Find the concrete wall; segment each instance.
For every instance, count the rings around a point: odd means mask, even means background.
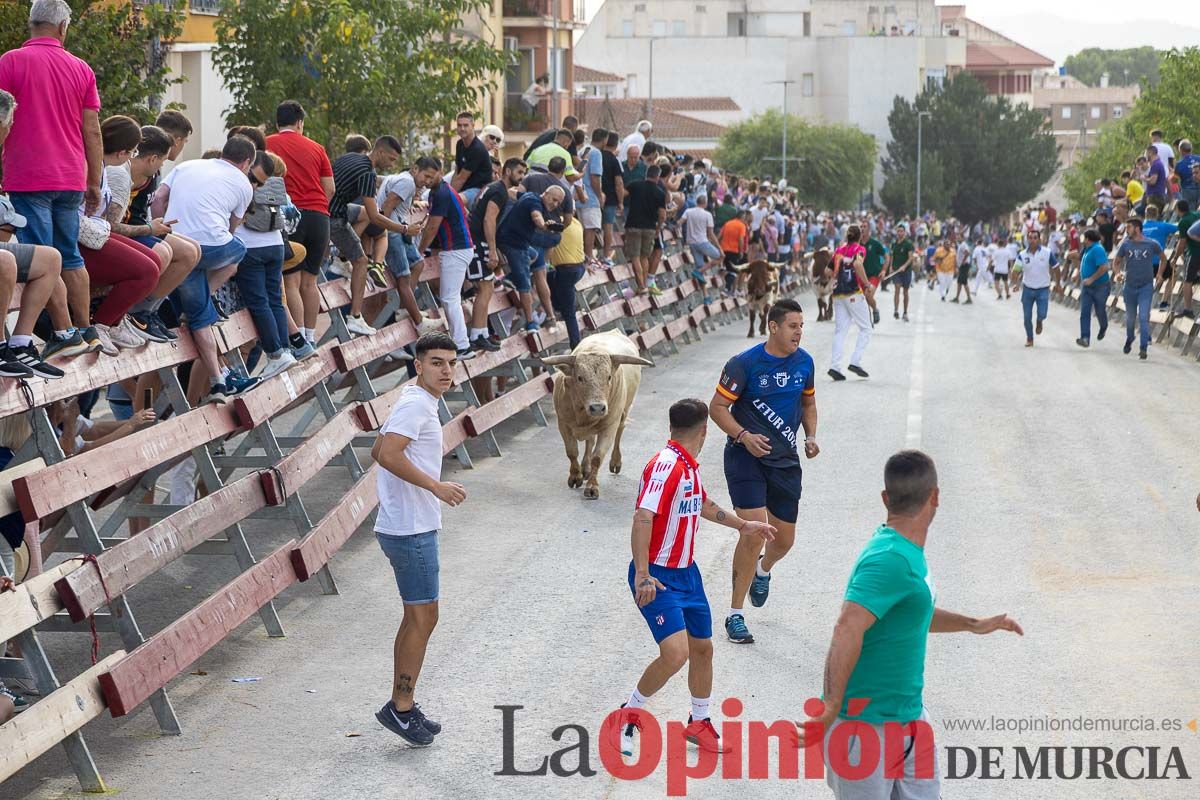
[[[199,43],[175,44],[168,55],[167,63],[173,73],[184,76],[184,83],[172,87],[164,98],[164,103],[181,103],[186,107],[182,110],[192,123],[194,131],[181,156],[180,161],[199,157],[204,150],[222,145],[226,140],[224,113],[233,101],[212,61],[213,44]]]

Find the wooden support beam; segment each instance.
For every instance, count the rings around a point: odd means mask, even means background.
[[[35,458],[13,467],[0,471],[0,516],[5,516],[20,510],[12,484],[18,478],[25,477],[38,471],[46,466],[45,462],[41,457]]]
[[[634,278],[635,273],[632,267],[627,264],[622,264],[607,268],[608,282],[615,283],[631,280]]]
[[[363,432],[358,415],[352,407],[343,410],[323,424],[320,429],[287,455],[273,468],[259,471],[266,503],[270,506],[282,505],[291,494],[314,478],[321,469],[344,449],[356,435]]]
[[[167,460],[185,454],[195,447],[227,436],[241,430],[232,406],[210,404],[170,418],[131,434],[115,442],[77,455],[14,481],[13,489],[23,516],[28,523],[43,518],[99,491],[136,477]]]
[[[692,311],[689,316],[693,327],[698,327],[702,321],[708,319],[711,315],[710,306],[702,305]]]
[[[464,419],[465,429],[469,436],[476,437],[489,430],[504,420],[527,408],[553,391],[553,379],[548,373],[535,377],[500,397],[478,408],[469,409]]]
[[[15,587],[15,591],[0,593],[0,642],[6,641],[52,616],[63,608],[55,588],[56,581],[80,566],[80,561],[72,560],[63,563],[45,572],[27,579]]]
[[[415,326],[407,317],[379,330],[372,336],[355,338],[348,342],[333,345],[332,350],[337,370],[344,373],[375,360],[399,348],[416,341],[418,337]]]
[[[212,326],[219,350],[223,353],[228,353],[256,340],[258,336],[257,329],[248,310],[244,309],[233,313],[228,319]]]
[[[238,576],[196,607],[152,637],[100,675],[98,681],[114,718],[126,715],[179,674],[297,579],[289,556],[295,545],[294,538]]]
[[[299,581],[306,581],[328,562],[331,558],[350,537],[378,504],[377,492],[378,466],[373,464],[354,485],[297,544],[290,554],[291,563]]]
[[[126,657],[126,651],[119,649],[96,664],[0,727],[0,784],[101,714],[106,706],[100,685],[99,676],[114,668]]]
[[[676,341],[687,331],[692,327],[692,320],[690,315],[679,317],[663,326],[663,331],[666,338],[672,341]]]
[[[316,385],[337,371],[334,354],[335,347],[327,344],[317,350],[317,354],[234,398],[233,408],[240,425],[245,429],[249,430],[269,420],[298,399],[304,396]]]
[[[655,345],[663,341],[665,337],[665,326],[654,326],[636,335],[640,349],[649,351]]]
[[[681,290],[677,287],[666,290],[659,296],[650,298],[650,304],[653,309],[660,310],[666,308],[682,299]]]
[[[469,436],[465,426],[465,418],[475,407],[468,407],[465,411],[461,412],[449,421],[443,425],[443,456],[447,455],[460,445],[464,443]]]

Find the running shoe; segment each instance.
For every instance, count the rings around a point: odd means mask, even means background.
[[[732,642],[741,644],[754,642],[754,637],[748,630],[742,614],[735,614],[726,618],[725,626],[728,639]]]
[[[709,718],[694,721],[689,714],[688,724],[685,730],[686,739],[689,743],[697,745],[701,750],[714,753],[725,754],[732,752],[732,748],[721,744],[719,735]]]
[[[32,369],[20,363],[17,355],[9,345],[7,343],[0,345],[0,376],[4,377],[21,378],[28,378],[33,376]]]
[[[256,377],[249,377],[236,370],[232,370],[226,377],[224,383],[226,396],[230,397],[241,394],[257,385],[261,380]]]
[[[45,344],[41,356],[44,361],[56,356],[71,357],[81,355],[99,349],[98,345],[94,348],[84,340],[79,330],[73,330],[68,338],[61,338],[52,334],[49,341]]]
[[[20,347],[6,346],[8,351],[6,360],[15,361],[36,375],[48,379],[58,379],[64,377],[64,371],[47,363],[39,357],[36,348],[31,343]]]
[[[524,330],[527,332],[535,332],[539,330],[539,323],[531,321],[524,326]]]
[[[119,348],[112,339],[110,334],[113,329],[101,324],[97,324],[85,330],[93,331],[100,346],[100,352],[109,356],[116,356],[119,352]]]
[[[756,570],[749,592],[749,599],[754,607],[763,607],[768,599],[770,583],[770,574],[763,576],[758,575]],[[761,556],[759,560],[761,563]]]
[[[361,315],[356,316],[348,314],[345,317],[347,331],[352,334],[367,336],[372,335],[376,333],[376,329],[369,325]]]
[[[1088,348],[1090,345],[1088,340],[1081,338],[1077,338],[1075,343],[1079,346],[1083,348]]]
[[[654,297],[658,297],[662,295],[663,291],[655,284],[650,284],[648,288],[649,294]]]
[[[629,720],[620,726],[620,751],[623,756],[630,757],[634,756],[635,738],[635,734],[641,732],[641,723],[631,714],[629,715],[622,715],[622,718]],[[625,708],[627,704],[622,704],[621,709]]]
[[[13,703],[15,713],[19,714],[25,711],[31,706],[30,702],[18,693],[10,689],[2,683],[0,683],[0,695],[7,696]]]
[[[442,730],[441,724],[428,718],[421,709],[418,703],[414,703],[412,711],[419,718],[422,725],[428,732],[434,735],[440,734]]]
[[[117,324],[109,328],[110,339],[121,349],[136,349],[142,347],[151,340],[133,323],[128,316],[124,316]]]
[[[77,330],[89,348],[88,352],[98,352],[103,350],[103,345],[98,332],[94,326],[89,326]]]
[[[456,352],[458,360],[463,361],[469,360],[475,358],[477,354],[475,350],[471,349],[471,346],[466,348],[458,349]]]
[[[383,264],[375,262],[368,265],[367,275],[369,280],[373,285],[377,289],[383,290],[388,288],[387,275]]]
[[[499,345],[494,343],[487,337],[481,335],[472,340],[471,345],[472,349],[480,351],[491,352],[496,352],[501,349]]]
[[[1147,350],[1143,349],[1139,351],[1139,359],[1143,360],[1147,360],[1148,356]]]
[[[260,380],[266,380],[276,375],[289,369],[298,362],[290,350],[286,348],[282,350],[281,354],[275,357],[268,357],[267,362],[260,376]]]
[[[427,746],[433,743],[434,735],[422,723],[423,715],[415,708],[402,712],[397,710],[393,701],[389,700],[375,715],[376,719],[386,728],[414,746],[421,747]]]
[[[302,346],[293,346],[291,349],[291,354],[296,361],[302,361],[316,354],[316,348],[309,342],[305,340]]]
[[[164,336],[170,341],[178,340],[179,336],[175,331],[168,327],[162,319],[157,310],[150,312],[151,329],[155,334]]]
[[[126,318],[134,330],[147,341],[158,343],[163,343],[171,340],[161,322],[152,311],[128,312]]]

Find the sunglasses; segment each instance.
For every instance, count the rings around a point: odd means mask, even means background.
[[[494,135],[488,134],[486,138],[491,141],[498,143],[502,142],[501,138]]]

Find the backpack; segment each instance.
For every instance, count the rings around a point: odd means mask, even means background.
[[[253,201],[243,223],[250,230],[260,232],[269,232],[282,230],[284,223],[282,209],[288,202],[283,178],[272,176],[261,186],[254,189]]]

